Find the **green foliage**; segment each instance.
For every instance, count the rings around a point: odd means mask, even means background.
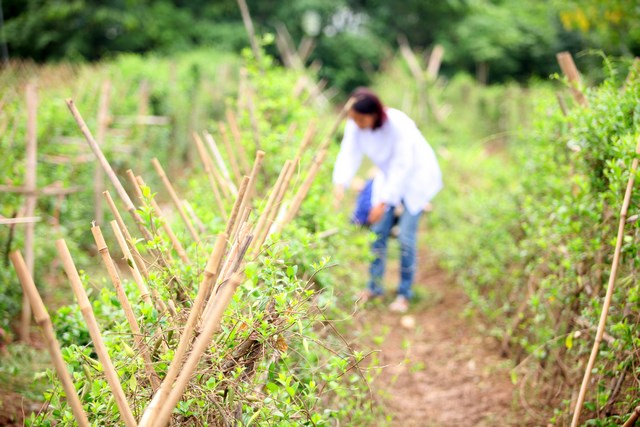
[[[368,253],[369,236],[354,228],[345,228],[346,219],[332,210],[324,184],[329,182],[329,169],[324,167],[303,207],[300,218],[290,224],[278,235],[272,234],[257,257],[251,258],[245,268],[246,277],[236,292],[220,327],[173,414],[173,423],[177,425],[218,425],[223,420],[236,419],[239,425],[261,425],[275,422],[279,425],[372,425],[383,416],[380,409],[372,404],[368,387],[377,372],[365,370],[366,352],[352,344],[346,336],[351,328],[349,317],[355,289],[344,284],[361,278],[350,263],[364,260]],[[253,223],[285,159],[295,156],[306,124],[320,113],[294,92],[295,83],[300,76],[277,68],[270,57],[264,56],[258,65],[247,52],[247,85],[251,90],[257,128],[260,132],[259,147],[267,152],[263,170],[256,183],[256,212],[249,217]],[[160,299],[175,307],[175,314],[142,301],[139,288],[125,278],[123,284],[142,332],[143,341],[152,351],[153,368],[161,378],[165,376],[178,342],[175,325],[184,325],[202,279],[201,266],[214,245],[212,237],[224,228],[223,222],[210,216],[203,222],[205,239],[187,248],[192,266],[177,260],[167,260],[167,265],[151,265],[147,285]],[[98,271],[82,273],[83,284],[90,292],[92,306],[108,350],[134,414],[138,420],[151,400],[152,391],[140,352],[135,346],[119,300]],[[118,425],[122,422],[77,305],[61,307],[54,317],[55,328],[82,404],[92,420],[99,420],[100,425]],[[49,377],[52,387],[44,394],[51,407],[48,413],[32,414],[26,425],[47,425],[54,419],[58,426],[74,425],[73,417],[59,383],[51,371]],[[145,186],[138,213],[154,232],[152,243],[137,242],[136,247],[142,252],[157,248],[167,254],[169,245],[151,214],[150,202],[154,194]],[[200,218],[211,207],[210,195],[201,189],[201,170],[194,169],[185,196]],[[245,106],[238,116],[242,129],[251,129],[252,119]],[[252,155],[257,148],[251,134],[244,131],[241,142]],[[187,88],[192,87],[187,73],[179,82]],[[309,152],[302,160],[301,172],[312,159]],[[292,123],[299,127],[287,138]],[[288,198],[298,186],[297,177]],[[215,114],[206,117],[215,124]],[[228,97],[228,108],[236,107]]]
[[[432,128],[433,141],[441,155],[446,187],[434,202],[433,231],[428,241],[440,256],[442,264],[452,270],[469,295],[473,308],[485,316],[489,332],[503,343],[503,350],[520,363],[514,373],[515,381],[522,381],[523,398],[543,397],[562,409],[553,414],[541,407],[539,422],[550,419],[557,424],[569,423],[568,403],[574,390],[567,383],[579,384],[593,341],[612,261],[620,210],[637,141],[639,82],[635,68],[627,77],[628,65],[608,60],[606,64],[609,78],[600,85],[587,91],[589,107],[573,106],[568,117],[563,116],[551,91],[534,84],[536,95],[523,110],[532,113],[533,119],[521,120],[526,126],[518,132],[499,124],[514,108],[498,108],[496,117],[501,120],[493,131],[505,129],[474,144],[475,132],[457,128]],[[638,243],[635,221],[626,225],[621,261],[606,330],[609,337],[601,345],[586,406],[587,425],[617,425],[637,403],[637,374],[631,367],[636,348]],[[458,112],[472,120],[483,98],[491,105],[522,99],[509,88],[490,88],[479,93],[476,88],[466,95],[465,107]],[[453,81],[441,94],[441,102],[454,101],[457,82]],[[631,197],[629,216],[638,211],[638,194]],[[611,389],[617,380],[620,386],[615,394]],[[484,122],[482,132],[493,132]],[[456,122],[454,107],[451,119]]]

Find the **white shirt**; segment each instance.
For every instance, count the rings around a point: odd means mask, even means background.
[[[360,129],[352,119],[347,120],[341,147],[334,166],[333,183],[347,187],[359,169],[364,154],[380,169],[384,177],[381,181],[375,198],[388,205],[397,206],[403,201],[408,211],[414,215],[420,212],[427,204],[442,188],[441,172],[434,153],[412,119],[399,110],[390,108],[386,110],[387,119],[381,127],[375,130],[367,129]]]

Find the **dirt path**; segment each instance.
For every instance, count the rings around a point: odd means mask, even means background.
[[[392,426],[494,426],[523,425],[514,418],[512,408],[513,390],[508,367],[510,362],[500,357],[496,343],[479,332],[471,319],[463,318],[466,302],[463,291],[452,283],[445,273],[437,268],[433,260],[424,254],[420,257],[416,285],[416,292],[418,296],[407,314],[401,315],[389,312],[386,305],[391,297],[362,309],[358,320],[371,326],[373,336],[384,337],[378,346],[380,363],[384,368],[380,377],[371,388],[382,394],[384,403],[393,417]],[[387,283],[397,283],[397,269],[391,268],[398,262],[390,261]]]

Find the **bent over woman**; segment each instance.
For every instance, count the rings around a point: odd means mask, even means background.
[[[418,222],[422,212],[430,201],[442,188],[441,172],[434,153],[412,119],[397,109],[385,108],[376,94],[365,88],[358,88],[352,95],[354,102],[349,111],[340,150],[335,163],[333,172],[334,194],[339,201],[360,167],[363,156],[367,156],[379,168],[378,182],[368,219],[376,236],[372,248],[375,258],[370,267],[370,280],[360,298],[363,302],[383,294],[382,279],[386,265],[387,243],[394,221],[395,207],[403,206],[399,221],[399,240],[401,253],[400,278],[396,298],[389,308],[394,311],[404,312],[408,309],[416,266],[416,247]]]

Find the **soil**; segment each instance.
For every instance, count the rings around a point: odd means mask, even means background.
[[[392,418],[391,425],[429,427],[460,426],[520,426],[528,424],[525,420],[515,418],[514,387],[510,379],[509,361],[501,357],[498,343],[479,331],[477,320],[463,317],[467,302],[463,292],[425,253],[419,257],[415,289],[417,296],[406,314],[391,313],[387,307],[393,297],[388,296],[379,301],[369,302],[359,313],[359,320],[372,329],[372,336],[384,336],[379,345],[379,365],[383,367],[381,376],[371,386],[375,394],[381,395],[382,403]],[[397,262],[390,261],[386,283],[397,283]]]

